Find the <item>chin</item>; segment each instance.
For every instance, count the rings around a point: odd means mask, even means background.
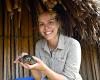
[[[53,37],[44,38],[47,39],[45,40],[49,41],[53,39]]]
[[[50,38],[44,38],[49,41],[50,40],[52,39]]]

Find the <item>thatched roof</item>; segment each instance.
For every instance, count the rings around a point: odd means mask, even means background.
[[[95,43],[100,43],[100,26],[99,13],[97,8],[97,4],[94,3],[97,3],[92,0],[14,0],[13,2],[9,2],[12,0],[6,0],[7,6],[8,11],[11,12],[15,9],[19,11],[20,13],[21,11],[21,9],[23,5],[26,6],[27,10],[29,11],[32,16],[33,26],[36,25],[37,16],[40,10],[41,11],[47,9],[49,9],[57,11],[62,17],[63,22],[63,24],[64,22],[63,27],[65,34],[73,37],[81,41],[81,40],[90,41],[92,43],[97,42]],[[11,5],[12,4],[14,5]]]

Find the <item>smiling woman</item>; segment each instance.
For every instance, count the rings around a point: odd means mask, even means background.
[[[56,12],[50,10],[46,10],[38,16],[38,24],[39,22],[38,28],[39,32],[42,36],[43,38],[36,43],[35,53],[35,57],[33,57],[36,62],[36,63],[32,65],[26,64],[20,62],[21,65],[26,69],[30,69],[32,73],[36,80],[46,79],[47,80],[75,80],[82,80],[82,79],[79,73],[81,61],[81,49],[80,45],[78,41],[72,38],[66,36],[61,33],[60,33],[59,29],[61,29],[61,26],[60,21]],[[16,61],[17,63],[17,60]],[[36,72],[38,73],[35,73]]]

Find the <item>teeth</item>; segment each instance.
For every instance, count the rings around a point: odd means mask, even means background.
[[[50,32],[46,32],[47,35],[52,33]]]

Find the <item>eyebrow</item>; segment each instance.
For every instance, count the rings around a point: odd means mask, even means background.
[[[57,18],[55,17],[52,18],[47,21],[54,20]]]

